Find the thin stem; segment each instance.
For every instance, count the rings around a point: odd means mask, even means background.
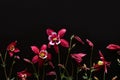
[[[13,60],[10,70],[9,77],[10,79],[12,72],[15,61]]]
[[[93,50],[93,46],[91,49],[90,60],[90,75],[89,80],[91,80],[92,74],[92,58]]]
[[[105,80],[105,72],[104,70],[103,79],[104,80]]]
[[[72,39],[70,41],[70,47],[68,48],[68,52],[65,64],[65,68],[66,67],[68,60],[71,49]]]
[[[44,80],[45,74],[45,67],[43,65],[43,71],[42,80]]]
[[[37,79],[38,80],[39,80],[39,76],[38,76],[37,72],[33,63],[31,63],[35,74],[35,76]]]
[[[4,60],[5,63],[6,61],[7,55],[7,51],[6,49]]]
[[[6,68],[5,61],[4,63],[3,58],[1,52],[0,55],[1,59],[4,72],[6,80],[10,79],[7,77]]]

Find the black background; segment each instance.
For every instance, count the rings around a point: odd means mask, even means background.
[[[13,0],[9,1],[5,0],[1,0],[0,3],[0,47],[2,51],[3,51],[6,46],[12,41],[17,40],[22,44],[24,44],[20,46],[25,46],[25,48],[28,46],[35,44],[36,45],[40,44],[40,46],[43,42],[46,43],[47,39],[46,31],[44,31],[48,28],[51,28],[57,31],[62,28],[66,28],[67,29],[66,38],[68,39],[72,34],[76,34],[85,39],[86,38],[91,39],[89,40],[93,41],[97,48],[104,50],[106,46],[110,43],[115,43],[120,45],[120,31],[119,33],[120,27],[120,23],[119,6],[118,2],[76,2],[71,0],[61,1],[50,1],[46,0],[42,1],[38,0],[32,1],[19,1]]]

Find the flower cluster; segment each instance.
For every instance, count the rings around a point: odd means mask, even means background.
[[[106,79],[107,80],[107,76],[106,76],[111,68],[112,62],[112,61],[106,59],[105,55],[103,54],[101,50],[94,50],[95,44],[94,46],[93,42],[88,39],[83,40],[77,35],[72,35],[69,40],[65,39],[64,38],[65,34],[67,30],[63,28],[64,29],[61,29],[57,32],[51,29],[47,29],[46,32],[46,33],[48,36],[48,43],[43,43],[40,48],[40,46],[33,45],[29,46],[30,48],[30,50],[33,55],[31,59],[21,56],[20,57],[21,52],[22,52],[20,48],[18,48],[17,41],[14,41],[10,43],[7,47],[6,51],[4,54],[0,52],[0,57],[1,61],[0,63],[3,70],[4,76],[6,80],[51,80],[49,79],[56,80],[104,80]],[[15,66],[17,70],[17,66],[15,64],[20,65],[16,63],[19,62],[19,60],[21,60],[30,65],[30,71],[26,65],[26,68],[20,71],[14,70]],[[106,49],[109,51],[114,51],[118,53],[118,55],[116,56],[119,56],[120,50],[120,46],[116,44],[110,44],[106,46]],[[81,50],[78,50],[80,51],[74,50],[78,47],[75,45],[80,45],[80,47],[83,47],[87,49],[83,51]],[[117,80],[119,75],[115,74],[116,75],[112,76],[110,80]],[[103,75],[102,78],[98,75],[96,75],[96,72],[100,72],[100,70]],[[12,62],[10,67],[8,67],[7,62],[9,60],[13,61]],[[118,57],[115,61],[119,64],[117,65],[120,66],[120,60]],[[97,58],[93,55],[96,54],[98,55]],[[96,59],[95,61],[93,60]]]

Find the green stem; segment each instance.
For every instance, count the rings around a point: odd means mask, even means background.
[[[4,60],[5,63],[6,61],[7,55],[7,51],[6,49]]]
[[[105,80],[105,72],[104,70],[103,79],[104,80]]]
[[[9,77],[10,79],[12,72],[15,61],[13,60],[10,70]]]
[[[8,80],[7,74],[6,71],[6,66],[4,61],[3,60],[2,54],[0,52],[0,58],[1,56],[0,60],[1,59],[4,72],[6,80]]]
[[[70,47],[68,48],[68,52],[65,64],[65,68],[66,67],[68,60],[71,49],[72,45],[71,47],[72,42],[72,38],[70,41]]]
[[[89,80],[91,80],[92,74],[92,58],[93,50],[93,46],[91,49],[90,60],[90,75]]]
[[[44,80],[45,74],[45,67],[43,65],[43,71],[42,80]]]
[[[37,79],[38,80],[39,80],[39,76],[38,76],[37,72],[33,63],[31,63],[35,74],[35,76]]]

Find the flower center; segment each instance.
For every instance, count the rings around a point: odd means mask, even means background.
[[[9,50],[12,51],[16,50],[15,49],[15,46],[13,45],[11,45]]]
[[[53,45],[58,44],[56,45],[60,44],[60,39],[59,34],[58,36],[56,32],[54,32],[47,38],[50,40],[50,44]]]
[[[98,61],[98,65],[103,65],[103,61]]]
[[[21,77],[25,79],[26,77],[27,79],[27,74],[22,74],[22,76]]]
[[[41,50],[39,54],[39,57],[43,59],[47,58],[47,51],[45,50]]]

